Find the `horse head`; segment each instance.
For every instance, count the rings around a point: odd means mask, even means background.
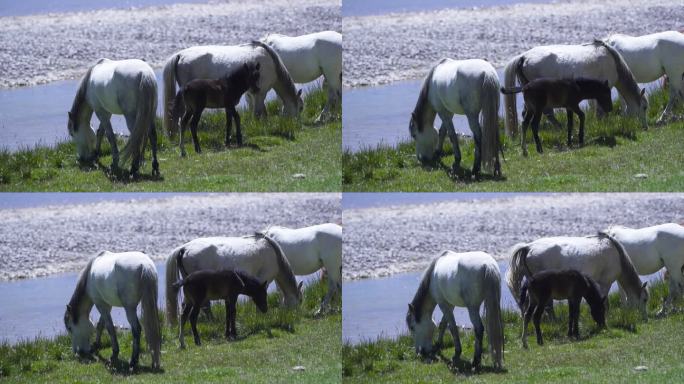
[[[406,323],[413,338],[415,351],[419,355],[426,357],[431,355],[433,351],[433,336],[436,325],[431,317],[423,316],[425,318],[421,319],[412,303],[408,303],[408,310],[406,316]]]
[[[416,156],[420,162],[429,162],[435,160],[438,153],[439,135],[436,129],[432,126],[426,127],[414,111],[411,115],[409,126],[409,133],[416,143]]]
[[[88,162],[94,160],[97,154],[95,152],[96,136],[89,122],[85,123],[72,112],[68,112],[68,131],[71,138],[75,141],[77,149],[79,161]]]
[[[262,284],[259,285],[258,290],[257,288],[252,297],[253,301],[257,307],[262,313],[266,313],[268,309],[267,290],[268,284],[268,280]]]
[[[80,355],[91,354],[90,337],[95,327],[87,316],[83,319],[79,320],[73,316],[73,311],[70,305],[67,305],[64,317],[64,324],[71,338],[72,344],[72,352]]]

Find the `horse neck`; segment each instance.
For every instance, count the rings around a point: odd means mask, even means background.
[[[89,128],[90,126],[90,121],[92,117],[93,110],[88,103],[84,99],[79,103],[78,110],[77,121],[79,125],[79,129],[84,127]]]
[[[294,84],[286,80],[279,77],[276,72],[276,81],[274,84],[273,88],[277,95],[283,102],[288,104],[296,107],[297,101],[297,93]]]
[[[275,278],[278,285],[285,293],[293,295],[297,295],[297,284],[295,276],[290,269],[290,272],[283,268],[279,268],[278,272]]]
[[[624,257],[618,252],[620,260],[621,273],[617,280],[627,293],[630,293],[638,297],[640,296],[641,287],[642,285],[638,273],[633,265],[630,260],[626,260],[626,256]]]

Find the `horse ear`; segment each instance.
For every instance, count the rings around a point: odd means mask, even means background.
[[[643,97],[645,93],[645,88],[642,88],[641,91],[640,95]]]
[[[642,286],[642,289],[645,289],[647,285],[647,282],[644,282]]]
[[[71,308],[72,308],[70,304],[67,304],[66,306],[66,310],[69,312],[71,312]]]
[[[303,282],[304,281],[300,281],[298,285],[298,290],[300,291],[302,290]]]
[[[301,97],[302,91],[302,89],[299,89],[297,93],[297,96],[300,97]]]

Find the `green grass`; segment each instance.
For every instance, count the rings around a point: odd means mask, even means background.
[[[223,144],[225,132],[225,113],[204,113],[198,129],[202,153],[194,154],[189,128],[185,137],[186,158],[181,158],[176,135],[172,142],[162,131],[160,120],[157,121],[161,178],[151,177],[151,155],[149,145],[139,180],[132,181],[127,177],[112,177],[109,171],[111,156],[107,140],[103,140],[103,155],[95,166],[83,166],[78,163],[74,144],[70,141],[51,147],[38,147],[12,153],[5,151],[0,153],[0,191],[272,191],[339,191],[341,183],[341,123],[339,118],[325,125],[315,126],[311,123],[321,111],[326,99],[325,92],[320,89],[307,93],[301,125],[292,119],[277,116],[278,102],[268,103],[269,118],[257,120],[249,113],[241,113],[245,147],[225,148]],[[305,178],[294,178],[294,174],[304,174]],[[119,140],[119,149],[123,147],[124,140]]]
[[[542,129],[540,133],[545,152],[541,155],[536,153],[530,128],[527,135],[529,156],[523,158],[518,136],[514,140],[506,138],[501,128],[506,161],[502,163],[503,178],[498,180],[486,174],[480,182],[462,178],[451,178],[449,171],[453,162],[453,153],[449,141],[445,141],[445,154],[437,165],[429,166],[420,164],[415,155],[415,145],[410,141],[401,143],[394,147],[382,147],[370,148],[355,153],[345,150],[342,157],[343,171],[342,182],[344,191],[580,191],[680,191],[684,189],[684,150],[684,125],[681,121],[658,127],[654,125],[658,113],[663,110],[667,95],[660,89],[650,96],[649,130],[643,131],[635,119],[611,115],[602,120],[597,120],[594,113],[587,113],[584,148],[576,148],[579,121],[575,116],[574,148],[568,149],[566,145],[567,130]],[[471,140],[461,139],[462,167],[470,170],[473,160],[473,146]],[[637,178],[636,174],[646,174],[647,178]],[[564,116],[558,119],[565,125]]]
[[[653,316],[667,289],[662,281],[651,286],[650,319],[644,323],[636,312],[620,308],[618,295],[610,295],[611,306],[608,315],[608,329],[599,331],[589,316],[587,304],[583,304],[580,325],[580,341],[567,339],[567,305],[556,305],[557,321],[553,322],[543,319],[542,324],[545,346],[538,346],[535,341],[533,324],[529,328],[529,350],[523,350],[520,340],[521,324],[518,312],[504,311],[505,333],[504,371],[495,373],[486,346],[483,355],[483,369],[479,372],[451,370],[448,362],[453,355],[453,345],[448,331],[445,337],[445,344],[436,361],[430,363],[422,360],[415,355],[411,337],[401,336],[393,340],[382,339],[354,346],[346,344],[342,348],[343,370],[343,382],[348,383],[380,383],[429,382],[433,383],[461,381],[477,383],[565,383],[570,382],[609,383],[641,382],[648,383],[682,382],[684,378],[684,334],[681,326],[684,319],[684,314],[680,313],[657,319]],[[462,332],[461,340],[463,347],[462,359],[472,360],[473,348],[472,332]],[[647,366],[647,371],[635,371],[636,366]]]
[[[126,361],[130,356],[131,337],[129,331],[119,331],[120,359],[124,361],[110,368],[104,361],[112,354],[106,331],[103,335],[104,348],[99,352],[97,360],[90,362],[80,361],[72,354],[70,339],[64,335],[51,339],[38,339],[13,346],[0,345],[0,380],[9,383],[29,382],[74,383],[116,382],[123,379],[129,382],[162,383],[177,382],[181,383],[230,382],[271,383],[291,382],[312,383],[339,383],[341,375],[341,311],[339,302],[329,314],[316,318],[311,315],[318,306],[326,288],[320,282],[309,285],[305,290],[305,300],[301,307],[293,312],[278,307],[278,296],[269,296],[269,311],[265,314],[258,313],[253,303],[249,302],[239,305],[237,319],[238,341],[228,342],[223,337],[225,326],[223,305],[214,306],[214,322],[209,322],[201,318],[198,327],[203,345],[198,347],[193,344],[188,323],[186,327],[186,350],[178,349],[177,328],[163,327],[162,372],[150,372],[151,358],[142,341],[141,367],[135,375],[128,373]],[[294,366],[305,366],[305,371],[293,371]]]

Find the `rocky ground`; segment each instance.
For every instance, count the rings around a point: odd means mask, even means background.
[[[57,80],[80,77],[85,69],[102,57],[114,59],[139,58],[147,61],[154,67],[160,67],[169,56],[178,50],[194,45],[217,44],[238,44],[261,38],[270,33],[279,33],[296,35],[331,29],[340,31],[341,27],[340,1],[328,0],[253,0],[249,1],[219,0],[208,4],[181,4],[140,8],[51,14],[0,18],[0,87],[8,87],[39,84]]]
[[[275,224],[296,227],[312,225],[327,222],[341,222],[340,194],[289,193],[285,194],[225,194],[182,196],[145,200],[138,200],[16,209],[0,209],[0,280],[7,280],[43,276],[55,273],[80,270],[88,259],[101,250],[121,251],[138,250],[148,253],[154,260],[162,260],[176,247],[197,237],[210,236],[243,236]]]
[[[605,193],[594,194],[520,195],[515,197],[481,200],[445,202],[422,205],[409,205],[361,209],[344,209],[343,275],[346,280],[352,279],[385,276],[397,273],[422,270],[436,254],[445,249],[460,251],[482,250],[490,253],[497,259],[509,258],[508,250],[516,243],[530,241],[540,237],[560,235],[590,235],[615,224],[636,227],[642,227],[668,222],[684,222],[684,194],[623,194]]]
[[[678,30],[684,28],[684,8],[681,1],[651,0],[561,0],[546,4],[518,4],[509,6],[402,13],[384,15],[345,17],[343,21],[344,47],[344,86],[374,85],[399,80],[423,77],[429,68],[443,57],[449,57],[457,59],[482,58],[489,60],[497,67],[503,66],[510,58],[535,46],[551,44],[580,44],[615,33],[639,35],[674,29]]]

